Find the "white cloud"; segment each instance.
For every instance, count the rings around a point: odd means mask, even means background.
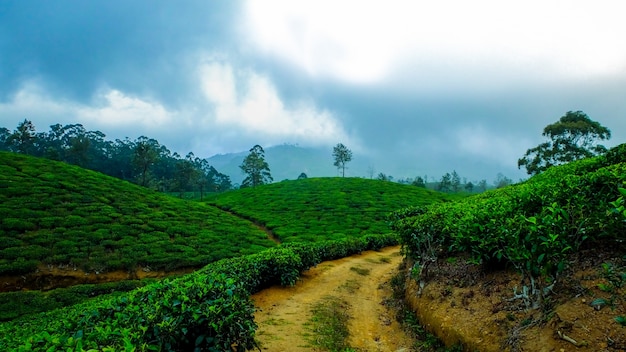
[[[2,116],[3,123],[20,121],[24,119],[32,119],[32,116],[38,117],[51,116],[60,116],[70,113],[73,109],[74,105],[70,103],[61,101],[56,101],[45,92],[35,80],[24,82],[21,88],[13,95],[12,99],[5,102],[0,102],[0,116]]]
[[[217,62],[209,62],[200,67],[201,85],[206,98],[214,107],[215,114],[214,118],[217,125],[228,128],[233,127],[243,131],[249,135],[256,135],[270,143],[294,142],[318,145],[325,145],[345,141],[349,139],[343,128],[330,111],[320,110],[312,103],[303,101],[297,103],[293,106],[286,106],[279,96],[275,88],[268,78],[251,71],[236,71],[231,65]]]
[[[118,90],[112,89],[102,93],[96,98],[102,102],[99,106],[82,106],[77,109],[76,113],[82,119],[86,119],[102,126],[137,126],[137,124],[152,127],[160,127],[173,122],[173,113],[166,110],[167,109],[157,102],[153,102],[136,97],[129,96]]]
[[[399,70],[407,74],[432,76],[432,67],[444,68],[437,75],[446,76],[446,67],[452,68],[449,72],[453,77],[462,72],[475,71],[492,75],[494,70],[507,76],[522,80],[530,72],[534,76],[587,77],[591,75],[606,75],[626,71],[626,48],[623,44],[623,35],[626,31],[626,23],[622,17],[626,10],[626,3],[620,0],[602,0],[591,2],[582,0],[560,1],[530,0],[522,2],[510,2],[498,0],[384,1],[353,0],[339,1],[322,0],[310,1],[269,0],[247,2],[245,20],[249,40],[263,52],[283,58],[304,69],[312,76],[328,76],[346,81],[371,83],[382,80]]]
[[[524,153],[529,146],[532,145],[532,141],[525,139],[521,139],[511,135],[497,135],[481,126],[473,125],[475,126],[464,126],[457,129],[454,133],[454,137],[456,144],[454,149],[460,153],[466,155],[472,159],[477,158],[481,160],[488,160],[496,163],[500,165],[517,166],[516,162]]]
[[[169,144],[176,142],[172,132],[183,133],[188,124],[182,112],[168,110],[160,103],[137,97],[130,96],[121,91],[113,89],[107,89],[95,95],[92,104],[86,104],[55,97],[41,87],[35,79],[24,83],[10,100],[0,103],[0,127],[14,128],[21,121],[25,119],[31,120],[35,125],[38,131],[47,131],[50,125],[58,123],[62,125],[80,123],[88,130],[100,130],[113,139],[126,137],[135,138],[143,134],[164,141]]]

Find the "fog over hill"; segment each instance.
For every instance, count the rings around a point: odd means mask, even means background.
[[[489,184],[494,181],[498,173],[502,173],[516,182],[521,176],[520,170],[496,170],[489,165],[477,165],[475,160],[470,161],[459,158],[455,160],[442,160],[437,163],[424,164],[417,160],[413,163],[404,163],[394,159],[393,155],[377,158],[359,154],[353,151],[353,159],[347,164],[346,177],[376,178],[380,173],[390,176],[395,180],[408,178],[412,179],[418,176],[427,177],[429,182],[438,182],[445,173],[456,171],[461,177],[473,182],[485,179]],[[269,165],[274,182],[278,182],[287,179],[295,179],[303,172],[309,177],[327,177],[340,176],[341,174],[333,164],[332,148],[312,147],[305,147],[287,144],[265,147],[265,158]],[[243,151],[236,153],[220,154],[209,157],[207,161],[220,172],[229,175],[233,184],[240,184],[245,177],[239,166],[249,151]],[[464,170],[473,170],[477,168],[484,171],[484,174],[472,173],[473,174],[464,173]]]

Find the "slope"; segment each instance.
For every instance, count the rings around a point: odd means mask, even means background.
[[[626,347],[626,264],[624,235],[626,231],[626,144],[622,144],[602,156],[553,167],[525,182],[458,201],[400,213],[393,227],[399,233],[405,254],[414,264],[410,270],[411,298],[422,322],[450,343],[460,342],[469,350],[494,351],[544,350],[548,351],[571,350],[572,345],[587,351],[622,350]]]
[[[410,205],[426,205],[431,203],[451,200],[459,197],[412,186],[383,181],[354,178],[309,178],[298,180],[292,180],[219,194],[209,199],[207,203],[255,221],[267,227],[283,242],[306,241],[311,242],[362,236],[368,234],[378,234],[391,232],[388,225],[388,216],[390,212]]]
[[[197,267],[219,259],[257,252],[275,245],[265,233],[249,222],[207,205],[173,198],[105,175],[62,163],[18,154],[0,152],[0,275],[17,275],[58,268],[100,273],[115,270],[131,270],[139,266],[148,270],[158,269],[171,271],[178,268]]]

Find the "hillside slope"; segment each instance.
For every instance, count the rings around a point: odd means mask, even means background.
[[[388,216],[392,211],[411,205],[427,205],[432,203],[451,200],[459,197],[412,186],[390,182],[357,178],[339,178],[311,178],[299,180],[291,180],[218,194],[206,202],[249,219],[269,228],[282,242],[303,241],[316,241],[385,233],[389,233]]]
[[[263,231],[249,222],[212,207],[171,197],[101,174],[63,163],[0,151],[0,276],[32,273],[42,266],[81,269],[87,272],[101,272],[121,269],[129,270],[139,266],[146,268],[168,270],[185,267],[198,267],[218,259],[257,252],[275,245]]]
[[[412,208],[398,213],[398,220],[392,225],[400,236],[407,259],[411,262],[407,274],[410,278],[408,295],[422,323],[450,344],[461,343],[469,350],[494,351],[546,351],[571,350],[573,345],[584,351],[626,350],[626,236],[626,143],[601,156],[552,167],[525,182],[451,203],[421,208]]]

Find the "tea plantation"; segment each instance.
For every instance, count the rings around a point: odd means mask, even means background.
[[[63,163],[0,151],[0,275],[15,275],[33,272],[41,265],[57,265],[77,267],[86,271],[109,271],[119,269],[129,270],[139,266],[155,269],[170,270],[183,267],[198,267],[223,258],[255,253],[275,245],[264,232],[249,222],[204,204],[180,200],[98,173]]]
[[[390,232],[388,215],[391,211],[411,205],[425,205],[435,202],[448,201],[462,198],[462,196],[445,194],[413,186],[384,181],[354,178],[309,178],[298,180],[285,181],[254,188],[248,188],[216,195],[206,202],[228,211],[253,220],[269,229],[284,243],[294,242],[328,240]]]
[[[393,210],[413,204],[425,205],[435,202],[450,200],[451,196],[411,186],[371,180],[334,178],[288,181],[251,189],[233,191],[213,197],[208,203],[181,200],[67,164],[10,153],[0,153],[0,275],[16,275],[28,273],[46,266],[74,266],[86,271],[131,270],[138,266],[167,270],[183,267],[205,267],[182,277],[153,282],[87,285],[45,292],[12,292],[0,294],[1,317],[7,321],[0,324],[0,350],[171,350],[242,350],[253,347],[255,328],[249,294],[274,284],[293,285],[302,271],[323,261],[396,244],[398,238],[390,233],[387,215]],[[263,225],[273,231],[284,244],[277,246],[258,225]]]
[[[412,207],[397,212],[393,228],[399,234],[407,256],[416,261],[412,275],[423,282],[429,280],[428,269],[431,264],[449,257],[467,255],[474,264],[482,264],[484,268],[510,266],[522,273],[523,283],[518,298],[523,299],[528,308],[540,308],[554,290],[563,272],[580,249],[607,248],[623,254],[626,247],[626,214],[624,203],[626,183],[626,143],[612,149],[605,155],[553,167],[523,183],[466,198],[453,203],[437,204],[426,207]]]

